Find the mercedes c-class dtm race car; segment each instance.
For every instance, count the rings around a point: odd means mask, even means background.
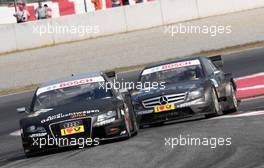
[[[225,73],[220,69],[223,67],[221,56],[215,56],[210,59],[206,57],[193,57],[189,58],[172,60],[148,66],[140,73],[139,81],[143,83],[150,82],[148,83],[158,82],[160,83],[159,87],[147,89],[135,90],[131,92],[132,98],[133,106],[140,126],[162,124],[163,122],[192,116],[201,115],[208,117],[220,115],[224,112],[233,112],[237,110],[238,106],[238,101],[236,97],[236,86],[230,73]]]
[[[20,120],[21,133],[22,141],[25,153],[28,157],[34,155],[40,152],[44,152],[50,149],[76,145],[83,146],[85,142],[89,145],[97,145],[104,140],[109,140],[117,138],[128,138],[137,133],[137,125],[135,116],[133,112],[130,98],[128,94],[123,94],[116,90],[104,87],[111,83],[111,81],[106,74],[102,72],[73,76],[63,80],[54,81],[41,85],[36,91],[33,97],[32,103],[28,109],[22,108],[18,109],[22,112],[23,110],[29,114],[27,117]]]

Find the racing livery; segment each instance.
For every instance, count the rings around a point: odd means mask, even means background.
[[[134,110],[136,114],[138,122],[140,126],[161,124],[164,122],[177,119],[199,115],[204,115],[208,117],[219,115],[223,113],[236,111],[238,107],[238,101],[235,94],[236,86],[230,73],[224,73],[221,68],[223,67],[221,56],[215,56],[210,59],[206,57],[193,57],[182,59],[171,60],[148,66],[141,72],[139,79],[142,83],[150,82],[159,82],[163,84],[162,87],[149,89],[135,90],[131,92]]]
[[[84,138],[94,141],[91,145],[97,144],[101,141],[119,138],[128,138],[137,133],[137,125],[135,116],[133,112],[130,98],[128,94],[121,93],[117,90],[111,89],[106,90],[105,86],[112,82],[105,73],[101,72],[74,76],[61,80],[49,82],[40,86],[35,93],[30,107],[26,110],[20,108],[20,111],[24,111],[29,114],[27,117],[20,120],[22,142],[26,156],[31,156],[40,152],[44,152],[50,149],[58,148],[79,144],[73,143],[67,144],[55,143],[42,146],[37,145],[36,138],[42,138],[42,140],[46,138],[46,142],[52,138],[53,142],[58,139],[70,140]]]

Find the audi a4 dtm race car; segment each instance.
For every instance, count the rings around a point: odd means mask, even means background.
[[[207,117],[211,117],[216,115],[220,115],[223,113],[236,111],[238,107],[238,101],[235,93],[236,89],[236,85],[230,73],[224,73],[221,69],[223,66],[221,56],[215,56],[210,59],[206,57],[195,57],[165,61],[160,63],[147,66],[141,73],[139,79],[143,83],[159,82],[163,84],[158,87],[149,89],[135,90],[131,92],[134,110],[136,114],[138,122],[140,126],[161,124],[164,122],[177,119],[199,115],[204,115]]]
[[[37,89],[33,97],[32,103],[28,109],[22,108],[18,109],[20,112],[25,111],[29,114],[27,117],[20,120],[22,142],[26,156],[31,156],[40,152],[44,152],[50,149],[55,149],[68,146],[81,146],[85,143],[90,143],[87,145],[98,145],[101,140],[109,140],[119,138],[128,138],[137,133],[137,125],[135,116],[133,112],[130,97],[125,94],[121,93],[117,90],[111,89],[105,89],[105,86],[111,83],[111,81],[106,74],[102,72],[73,76],[69,78],[61,80],[49,82],[42,85]]]

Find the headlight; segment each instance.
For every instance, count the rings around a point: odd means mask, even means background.
[[[143,106],[137,101],[133,101],[132,103],[134,110],[139,111],[140,110],[144,110]]]
[[[44,127],[41,126],[37,126],[33,125],[26,128],[26,130],[27,133],[45,133],[46,131]]]
[[[97,118],[97,123],[96,121],[95,126],[100,126],[108,124],[116,120],[117,114],[117,112],[115,111],[108,111],[107,113],[99,115]]]
[[[101,122],[111,118],[115,118],[117,114],[116,111],[108,111],[107,113],[99,115],[97,118],[97,122]]]
[[[188,100],[191,100],[199,98],[204,96],[204,89],[203,88],[199,88],[199,89],[189,92],[188,96]]]
[[[135,96],[141,93],[138,89],[137,91],[133,91],[131,94],[131,96]]]
[[[107,113],[99,115],[97,118],[97,123],[96,121],[95,126],[100,126],[108,124],[116,120],[117,114],[117,112],[115,111],[108,111]]]

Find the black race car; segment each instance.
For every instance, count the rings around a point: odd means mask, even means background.
[[[22,142],[26,156],[31,156],[50,149],[72,146],[77,146],[81,147],[93,145],[97,145],[104,140],[110,140],[118,138],[128,138],[137,133],[137,125],[135,116],[132,110],[132,106],[130,98],[128,94],[121,93],[113,89],[106,89],[106,85],[110,85],[111,81],[106,74],[102,72],[88,74],[75,76],[65,79],[51,82],[41,85],[35,92],[31,105],[27,110],[20,108],[20,112],[25,111],[30,114],[27,117],[20,120]]]
[[[140,73],[139,81],[143,83],[150,83],[159,82],[158,87],[147,88],[139,90],[135,90],[131,93],[134,110],[136,114],[140,126],[162,124],[163,122],[188,117],[199,115],[204,115],[207,117],[211,117],[216,115],[220,115],[224,112],[233,112],[237,110],[238,106],[238,101],[236,97],[236,85],[230,73],[224,73],[221,69],[223,66],[221,55],[209,58],[205,57],[192,57],[188,58],[171,60],[148,66]]]

